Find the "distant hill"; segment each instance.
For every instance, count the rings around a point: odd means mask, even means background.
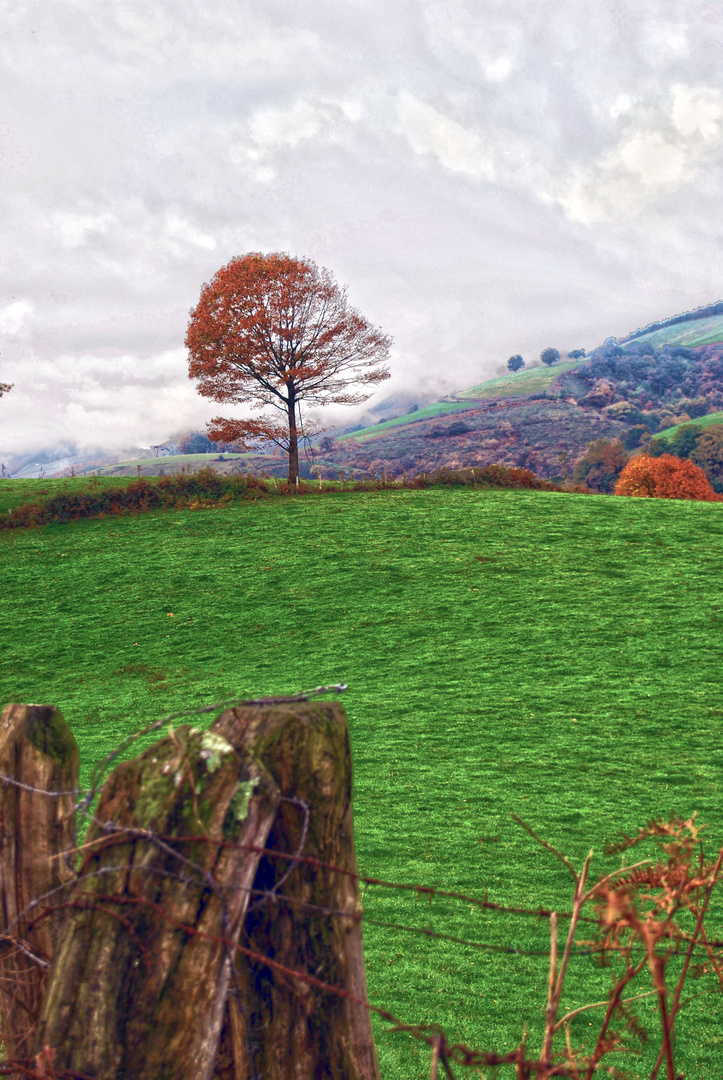
[[[616,343],[623,345],[628,344],[634,340],[643,338],[657,345],[677,343],[692,346],[715,343],[723,341],[723,301],[696,309],[646,326],[635,331]],[[661,335],[656,340],[655,335]]]
[[[549,479],[569,476],[590,442],[600,438],[621,438],[630,449],[658,431],[723,410],[723,303],[652,324],[619,341],[611,338],[582,359],[565,359],[551,366],[530,368],[479,383],[413,414],[397,417],[347,434],[337,440],[319,462],[330,469],[341,468],[394,473],[428,471],[441,467],[483,466],[494,463],[526,467]]]
[[[629,450],[663,430],[667,436],[689,421],[701,425],[723,422],[723,301],[640,328],[623,339],[610,338],[584,358],[572,360],[564,354],[560,362],[548,367],[539,365],[478,383],[418,409],[407,394],[397,394],[378,403],[367,416],[382,412],[380,420],[318,441],[299,464],[303,477],[320,468],[325,476],[386,472],[397,475],[431,471],[440,467],[477,467],[495,463],[530,468],[543,478],[567,478],[591,441],[621,438]],[[241,471],[279,476],[285,475],[285,458],[266,454],[202,454],[147,457],[115,462],[84,459],[76,452],[59,461],[59,454],[45,456],[44,475],[68,475],[73,468],[77,476],[98,471],[105,475],[149,475],[209,466],[222,472]],[[39,475],[40,459],[17,461],[12,475]]]
[[[657,439],[664,438],[668,440],[672,439],[683,427],[688,427],[692,426],[701,430],[714,425],[723,425],[723,411],[719,411],[686,421],[680,424],[668,427],[653,435],[653,439]]]

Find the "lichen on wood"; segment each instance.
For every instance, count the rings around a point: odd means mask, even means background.
[[[276,812],[279,791],[265,768],[242,748],[235,748],[186,725],[174,731],[135,759],[118,766],[107,780],[86,842],[79,879],[67,899],[70,915],[51,971],[41,1011],[36,1049],[54,1048],[53,1068],[74,1070],[104,1080],[203,1080],[211,1074],[216,1055],[231,971],[230,957],[242,923],[260,856],[243,846],[264,847]]]
[[[253,953],[274,958],[274,963],[336,987],[351,998],[325,990],[239,953],[235,962],[241,1009],[233,1002],[226,1012],[221,1050],[214,1074],[215,1080],[240,1080],[263,1075],[264,1080],[313,1080],[322,1075],[330,1080],[378,1080],[379,1073],[368,1008],[359,1003],[367,1000],[361,929],[361,911],[353,837],[351,756],[346,716],[340,704],[312,703],[234,708],[225,711],[211,727],[239,751],[251,752],[275,780],[282,798],[268,841],[269,849],[289,855],[298,851],[303,837],[303,855],[340,868],[341,873],[305,862],[263,855],[254,884],[257,891],[244,924],[243,944]]]

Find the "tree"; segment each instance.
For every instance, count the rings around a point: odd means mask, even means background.
[[[712,488],[702,469],[687,459],[681,459],[668,454],[657,457],[642,454],[630,460],[623,470],[615,487],[615,494],[639,497],[690,499],[709,501],[718,501],[719,497]]]
[[[586,349],[576,349],[571,351],[567,354],[570,359],[575,359],[582,358],[586,356]]]
[[[371,395],[349,392],[353,384],[373,385],[389,377],[385,364],[392,340],[348,304],[346,290],[338,285],[330,271],[307,259],[296,259],[284,253],[251,253],[231,260],[203,287],[198,305],[192,310],[185,343],[189,351],[189,378],[198,380],[198,392],[217,401],[250,405],[255,410],[276,410],[252,419],[214,418],[207,427],[210,438],[228,442],[240,439],[258,445],[274,443],[288,452],[288,481],[297,481],[299,443],[317,433],[303,424],[302,407],[361,403]]]
[[[620,441],[600,439],[589,444],[583,457],[576,462],[572,480],[578,484],[583,483],[591,490],[599,492],[612,492],[616,481],[627,464],[629,456],[624,451]]]
[[[6,384],[0,383],[0,398],[5,393],[9,392],[13,384]]]
[[[550,366],[555,363],[560,359],[560,351],[554,348],[545,348],[540,355],[540,358],[544,365]]]
[[[202,432],[195,431],[185,434],[178,442],[176,451],[180,454],[202,454],[215,452],[217,448],[216,444],[209,439],[208,435]]]
[[[712,425],[699,434],[691,457],[705,472],[711,483],[720,482],[723,478],[723,425]]]
[[[515,354],[508,359],[507,364],[507,368],[512,372],[516,372],[525,366],[525,362],[523,358],[520,354]]]

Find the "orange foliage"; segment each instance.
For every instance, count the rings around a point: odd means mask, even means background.
[[[373,386],[390,377],[384,366],[392,340],[348,304],[346,290],[336,283],[331,272],[308,259],[293,258],[285,253],[251,253],[231,260],[203,287],[198,305],[192,310],[185,343],[189,351],[189,377],[197,380],[199,393],[216,401],[250,405],[253,409],[272,410],[256,418],[232,419],[217,416],[207,426],[211,440],[263,444],[271,441],[289,452],[289,481],[298,479],[298,444],[319,430],[303,425],[302,408],[336,404],[359,404],[370,395],[349,390],[350,385]]]
[[[615,487],[615,494],[639,497],[688,499],[708,501],[721,501],[721,497],[716,494],[702,470],[691,461],[666,454],[659,457],[653,457],[643,454],[630,460],[623,470]]]

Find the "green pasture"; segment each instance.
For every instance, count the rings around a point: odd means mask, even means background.
[[[543,366],[520,371],[496,378],[455,394],[455,398],[460,401],[493,399],[502,397],[525,396],[547,390],[557,375],[580,366],[584,363],[584,358],[571,361],[564,361],[548,366]]]
[[[202,455],[196,454],[169,454],[158,456],[126,460],[110,465],[98,467],[89,471],[96,472],[101,476],[112,476],[114,471],[131,467],[135,468],[139,466],[143,469],[184,465],[192,465],[197,468],[200,457],[209,461],[218,461],[219,455],[215,454]],[[239,459],[243,461],[255,456],[249,453],[235,453],[225,452],[220,456],[227,460],[234,460]]]
[[[391,419],[354,432],[338,435],[339,441],[351,439],[358,442],[363,442],[396,427],[407,426],[428,419],[445,416],[446,414],[471,408],[470,404],[451,402],[438,402],[419,409],[413,413]]]
[[[156,512],[0,534],[3,587],[0,594],[0,701],[54,702],[65,712],[81,747],[85,783],[92,763],[124,736],[156,717],[232,697],[284,694],[326,683],[345,682],[355,771],[355,832],[360,873],[395,881],[436,885],[511,905],[569,910],[571,891],[566,869],[510,820],[514,812],[579,865],[592,846],[594,875],[612,866],[601,848],[622,829],[631,834],[654,815],[691,814],[708,823],[712,848],[723,843],[723,505],[536,492],[430,489],[262,499],[217,509]],[[438,1022],[452,1040],[502,1052],[516,1045],[526,1025],[530,1051],[539,1051],[547,973],[547,922],[371,886],[365,896],[367,971],[371,1000],[409,1023]],[[719,1076],[723,1055],[720,1003],[702,978],[679,1019],[678,1066],[691,1080]],[[429,1050],[374,1020],[383,1080],[421,1080],[429,1075]],[[575,956],[563,1004],[604,1000],[611,976],[585,956]],[[1,509],[59,482],[0,481]],[[436,930],[485,945],[476,947],[376,925],[383,921]],[[617,1057],[632,1078],[650,1075],[651,1055]],[[592,1015],[583,1012],[572,1022],[574,1043],[590,1038]],[[644,998],[638,1014],[654,1030],[655,1008]],[[720,904],[713,911],[712,933],[722,937]]]
[[[723,341],[723,316],[715,315],[684,322],[665,327],[637,337],[633,341],[646,341],[658,348],[666,344],[678,344],[690,347],[719,343]],[[633,344],[627,342],[623,344]]]
[[[653,436],[654,439],[662,437],[668,439],[672,438],[681,428],[692,426],[702,429],[710,426],[723,424],[723,411],[711,413],[662,430]]]

